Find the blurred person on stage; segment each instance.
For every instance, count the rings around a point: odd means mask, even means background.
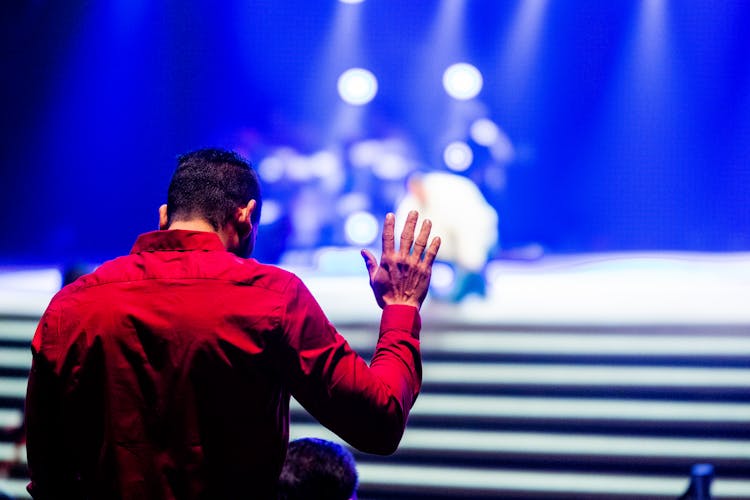
[[[486,294],[486,285],[484,271],[489,258],[498,246],[498,216],[496,211],[486,200],[476,185],[469,179],[458,175],[442,172],[415,172],[407,178],[407,194],[398,204],[396,212],[397,226],[405,220],[410,211],[417,210],[423,216],[430,219],[437,234],[441,235],[440,261],[447,263],[452,267],[455,274],[452,290],[441,296],[433,292],[433,296],[453,302],[460,302],[472,293],[483,298]]]
[[[432,224],[425,219],[416,235],[418,213],[410,212],[396,250],[393,213],[386,216],[382,235],[383,251],[379,262],[369,251],[362,251],[376,303],[383,309],[375,353],[369,366],[335,329],[305,285],[294,274],[249,258],[256,241],[262,201],[257,175],[248,162],[232,151],[205,149],[181,155],[167,192],[167,203],[159,208],[159,230],[139,235],[129,255],[112,260],[60,290],[46,309],[32,341],[33,359],[26,400],[27,451],[31,482],[27,488],[34,499],[173,500],[275,498],[288,443],[289,399],[292,394],[314,417],[354,447],[369,453],[390,454],[399,446],[408,415],[421,386],[420,307],[427,294],[432,264],[440,245],[439,237],[428,242]]]

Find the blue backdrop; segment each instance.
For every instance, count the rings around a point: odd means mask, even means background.
[[[127,252],[137,234],[156,227],[156,207],[163,201],[176,154],[210,144],[240,149],[258,163],[273,145],[290,145],[304,153],[394,131],[409,138],[421,163],[438,168],[445,135],[468,112],[494,119],[513,144],[514,156],[502,165],[502,182],[488,182],[481,150],[466,174],[476,180],[500,214],[500,231],[505,249],[537,242],[552,252],[572,252],[659,249],[722,251],[750,251],[750,35],[750,3],[740,0],[506,1],[482,0],[409,2],[382,0],[347,6],[334,1],[147,1],[71,2],[37,0],[4,3],[2,15],[0,181],[3,238],[0,242],[0,263],[57,263],[75,259],[98,261]],[[357,126],[347,130],[336,91],[336,76],[349,66],[367,66],[379,79],[379,95],[355,117]],[[483,92],[471,103],[450,102],[439,81],[443,68],[456,61],[472,62],[484,75]],[[296,193],[270,189],[283,206]],[[392,207],[374,201],[369,208],[378,216]],[[340,244],[334,233],[321,235],[320,244]],[[267,232],[267,242],[277,245],[284,232]],[[276,251],[262,251],[261,257],[274,261]],[[369,192],[378,193],[377,181],[370,181]]]

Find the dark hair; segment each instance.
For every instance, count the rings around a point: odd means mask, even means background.
[[[281,500],[347,500],[355,494],[358,480],[355,462],[351,453],[340,445],[326,440],[311,438],[303,438],[291,442],[288,450],[286,459],[280,477],[279,491]]]
[[[209,222],[214,229],[218,230],[231,220],[237,208],[247,204],[251,199],[255,199],[257,204],[250,219],[255,225],[259,221],[262,202],[258,178],[250,163],[236,152],[214,148],[207,148],[186,153],[177,157],[178,165],[169,185],[167,200],[168,225],[177,220],[199,217]]]

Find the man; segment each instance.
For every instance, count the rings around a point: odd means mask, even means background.
[[[303,438],[295,440],[290,443],[280,477],[280,500],[355,500],[358,481],[358,476],[354,458],[348,450],[334,442],[315,438]]]
[[[137,499],[201,499],[274,498],[288,440],[289,397],[291,393],[318,420],[359,450],[387,455],[396,449],[421,382],[419,307],[426,296],[432,263],[440,245],[439,237],[428,244],[431,223],[425,220],[415,240],[417,213],[410,214],[397,251],[394,247],[394,215],[387,215],[383,230],[383,252],[379,263],[371,253],[363,251],[374,295],[383,312],[376,351],[369,367],[335,330],[302,282],[289,272],[248,259],[255,243],[262,202],[256,175],[246,161],[232,152],[208,149],[182,155],[169,187],[167,203],[159,208],[160,230],[139,236],[130,254],[106,263],[56,294],[44,314],[32,342],[33,361],[27,396],[27,449],[31,480],[28,488],[34,498]]]

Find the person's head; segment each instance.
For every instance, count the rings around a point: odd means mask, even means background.
[[[160,208],[160,229],[172,228],[197,221],[206,224],[221,236],[228,250],[242,256],[249,256],[254,246],[261,209],[262,201],[259,182],[256,174],[249,162],[235,152],[208,147],[178,156],[178,164],[169,185],[167,203]]]
[[[356,499],[356,492],[358,481],[355,461],[351,453],[340,445],[326,440],[311,438],[304,438],[292,441],[289,445],[285,462],[280,477],[279,488],[280,494],[279,498],[283,500],[343,500]]]

